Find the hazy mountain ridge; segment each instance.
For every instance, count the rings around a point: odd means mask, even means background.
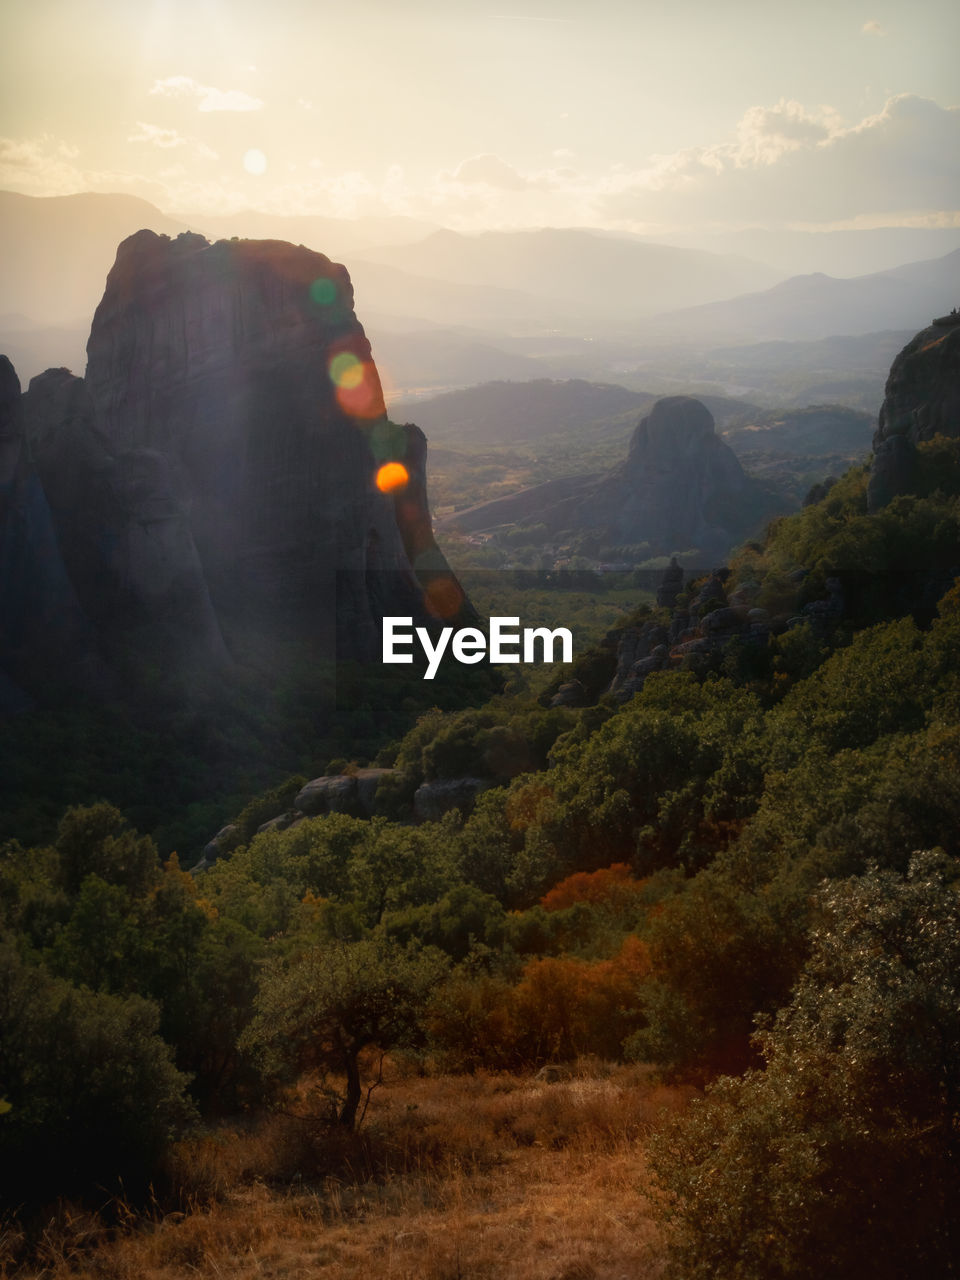
[[[382,359],[388,394],[400,399],[431,390],[464,387],[495,378],[574,377],[627,384],[638,390],[742,395],[786,404],[839,399],[861,407],[878,408],[888,363],[910,332],[941,311],[937,263],[897,265],[897,254],[934,239],[862,232],[866,243],[886,243],[889,265],[882,274],[887,311],[870,304],[855,311],[853,328],[900,330],[896,346],[878,334],[877,353],[854,377],[823,376],[837,361],[827,349],[811,347],[773,353],[773,367],[764,370],[763,341],[775,337],[821,340],[841,329],[835,291],[845,285],[851,298],[864,287],[855,281],[833,282],[822,302],[823,283],[795,277],[744,299],[744,293],[783,273],[739,256],[653,243],[639,236],[574,229],[461,235],[404,218],[334,219],[248,213],[219,218],[188,219],[191,229],[220,235],[275,235],[348,260],[376,357]],[[90,194],[46,199],[0,192],[0,230],[7,250],[0,268],[0,342],[25,380],[46,367],[63,366],[83,372],[87,320],[98,300],[118,242],[143,227],[174,235],[188,226],[136,197]],[[682,301],[701,304],[719,292],[722,298],[697,312],[676,309]],[[843,243],[860,244],[860,233],[845,231]],[[792,378],[778,367],[779,357],[797,372]],[[730,341],[758,346],[736,352]],[[801,241],[813,253],[817,235]],[[797,311],[808,317],[798,334]],[[676,313],[651,320],[653,311]]]
[[[867,413],[836,405],[817,405],[795,410],[773,410],[760,414],[750,415],[748,421],[736,420],[722,432],[723,437],[741,457],[757,450],[765,450],[802,455],[837,454],[864,456],[869,452],[876,425],[875,417]]]
[[[886,227],[833,230],[803,230],[754,227],[733,231],[664,236],[665,243],[723,253],[741,253],[777,269],[790,276],[821,272],[841,278],[886,271],[905,263],[935,259],[960,247],[960,226],[946,227],[890,226]]]
[[[463,284],[510,283],[553,303],[573,307],[582,324],[585,317],[610,329],[651,314],[680,299],[719,299],[772,283],[782,273],[744,258],[602,236],[586,230],[547,228],[535,231],[490,231],[471,236],[441,230],[420,242],[365,252],[365,258],[422,275],[436,275]]]
[[[766,290],[726,300],[668,312],[657,317],[656,330],[660,336],[707,337],[724,331],[730,340],[747,342],[768,339],[807,340],[836,335],[858,335],[885,329],[922,327],[931,317],[949,309],[960,295],[960,248],[940,258],[904,265],[891,270],[845,279],[833,277],[820,272],[788,279]]]
[[[498,380],[409,403],[395,402],[390,411],[398,420],[413,413],[433,440],[459,448],[481,448],[494,444],[527,444],[566,443],[579,436],[585,449],[609,436],[622,434],[625,441],[639,414],[647,411],[659,397],[656,393],[576,378],[563,380],[543,378],[525,382]],[[761,412],[755,404],[722,396],[698,396],[718,421],[723,424],[741,415]]]

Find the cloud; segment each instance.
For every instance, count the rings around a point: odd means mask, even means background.
[[[179,75],[155,81],[150,90],[149,94],[176,98],[193,97],[198,99],[197,109],[202,112],[217,112],[221,111],[244,112],[261,110],[264,105],[262,100],[238,90],[223,90],[210,86],[203,85],[191,77]]]
[[[81,152],[66,141],[45,134],[25,139],[0,138],[0,188],[35,196],[57,196],[89,191],[105,193],[123,192],[140,196],[164,210],[176,206],[182,209],[229,213],[245,206],[242,193],[227,190],[214,178],[206,177],[200,182],[185,177],[184,167],[178,164],[164,168],[153,176],[121,168],[92,168],[80,164]],[[176,150],[178,156],[186,156],[186,151]]]
[[[162,149],[174,149],[188,146],[206,159],[218,159],[217,153],[198,139],[179,134],[177,130],[137,121],[138,132],[128,136],[128,141],[146,143]]]
[[[0,138],[0,187],[32,195],[64,194],[84,190],[85,174],[73,162],[78,156],[77,149],[46,134],[26,139]]]
[[[878,21],[872,19],[865,22],[861,29],[862,33],[870,35],[874,35],[882,37],[887,35],[887,32]]]
[[[931,100],[904,94],[890,99],[881,112],[846,127],[829,107],[812,111],[792,102],[750,109],[740,121],[735,139],[711,146],[690,148],[668,156],[652,156],[646,170],[611,175],[601,207],[605,214],[632,221],[691,226],[706,222],[775,225],[833,223],[849,219],[880,216],[892,221],[904,216],[957,210],[960,181],[960,108],[943,108]]]
[[[590,170],[581,152],[574,158],[563,147],[544,157],[543,167],[515,165],[492,153],[479,153],[433,173],[358,167],[347,172],[331,170],[325,157],[288,165],[281,154],[258,182],[257,205],[269,211],[342,216],[391,213],[427,218],[467,232],[491,227],[590,226],[632,230],[648,234],[756,226],[960,225],[960,108],[945,108],[928,99],[902,94],[889,100],[880,112],[857,121],[843,121],[831,107],[788,101],[750,106],[726,137],[631,163]],[[62,140],[45,135],[24,139],[0,139],[0,187],[41,195],[90,190],[127,191],[145,196],[166,210],[229,212],[250,204],[250,180],[236,164],[226,170],[194,135],[141,120],[130,133],[142,172],[93,170]],[[161,92],[178,94],[191,103],[210,91],[184,76]]]
[[[519,190],[530,185],[530,180],[524,177],[514,168],[496,155],[487,153],[474,156],[464,160],[450,177],[452,181],[468,185],[483,184],[508,190]]]

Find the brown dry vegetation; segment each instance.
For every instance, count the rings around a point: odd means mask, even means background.
[[[10,1262],[18,1243],[12,1234],[0,1239],[0,1275],[60,1280],[80,1276],[117,1280],[168,1280],[195,1275],[244,1280],[255,1277],[421,1280],[655,1280],[663,1271],[660,1240],[644,1190],[647,1184],[641,1138],[661,1115],[683,1106],[684,1092],[656,1084],[642,1068],[607,1067],[597,1062],[579,1064],[564,1080],[498,1075],[415,1077],[392,1063],[384,1087],[373,1093],[362,1133],[352,1136],[323,1129],[302,1116],[266,1116],[244,1129],[227,1128],[178,1145],[170,1174],[180,1190],[185,1210],[124,1219],[109,1229],[101,1218],[63,1208],[48,1224],[31,1269],[15,1271]]]

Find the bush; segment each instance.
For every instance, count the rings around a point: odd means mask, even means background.
[[[22,962],[11,945],[0,945],[0,1096],[9,1105],[0,1118],[0,1197],[16,1197],[18,1202],[60,1194],[81,1194],[95,1187],[120,1187],[135,1195],[146,1187],[168,1142],[186,1127],[195,1113],[183,1093],[188,1079],[174,1068],[171,1051],[157,1035],[159,1015],[155,1004],[138,997],[123,998],[81,989]]]
[[[954,1277],[960,1267],[960,908],[946,874],[957,870],[941,854],[914,855],[907,878],[874,869],[861,878],[827,885],[820,898],[825,921],[813,932],[813,953],[792,1001],[759,1038],[767,1069],[719,1081],[687,1117],[669,1124],[651,1144],[651,1164],[664,1192],[666,1216],[672,1224],[672,1273],[687,1280],[798,1280],[815,1275],[825,1280],[897,1280],[904,1276]]]

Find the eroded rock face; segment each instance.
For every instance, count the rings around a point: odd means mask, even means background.
[[[18,712],[32,706],[31,690],[43,681],[70,681],[89,691],[99,688],[104,676],[96,655],[92,629],[81,608],[64,562],[50,505],[28,449],[19,379],[9,359],[0,355],[0,712]]]
[[[275,241],[222,241],[212,244],[192,233],[172,239],[143,230],[121,243],[91,328],[85,379],[54,369],[36,378],[20,404],[18,388],[9,391],[0,465],[18,480],[21,507],[25,480],[17,441],[28,437],[36,469],[30,471],[47,514],[47,535],[34,512],[31,555],[39,555],[43,536],[61,549],[62,603],[69,595],[102,640],[122,651],[125,635],[162,636],[172,659],[229,666],[231,644],[246,636],[309,638],[318,656],[378,658],[381,615],[457,615],[464,597],[434,542],[426,496],[426,441],[417,427],[389,424],[370,347],[355,313],[347,270],[314,251]],[[377,486],[378,469],[387,462],[402,463],[409,478],[393,490]]]
[[[33,459],[53,512],[59,542],[72,584],[86,616],[108,637],[113,627],[141,623],[164,633],[182,654],[190,653],[225,662],[228,656],[190,527],[188,506],[169,455],[159,449],[114,449],[98,426],[86,383],[62,368],[34,377],[23,403]]]
[[[891,367],[879,416],[867,502],[871,510],[878,510],[895,496],[910,490],[914,472],[916,445],[939,434],[960,437],[960,316],[955,314],[940,318],[916,335],[899,354]]]
[[[403,537],[432,546],[424,495],[408,485],[401,501],[377,489],[378,463],[411,457],[411,471],[422,473],[422,436],[387,426],[380,382],[363,329],[354,315],[352,286],[345,268],[310,250],[275,241],[222,241],[212,244],[193,234],[170,240],[144,230],[122,244],[92,325],[86,380],[98,427],[116,451],[155,450],[166,457],[172,483],[189,512],[189,524],[211,593],[220,610],[243,614],[261,610],[301,625],[328,626],[337,618],[339,648],[369,657],[379,623],[369,597],[379,590],[378,604],[409,613],[420,597]]]

